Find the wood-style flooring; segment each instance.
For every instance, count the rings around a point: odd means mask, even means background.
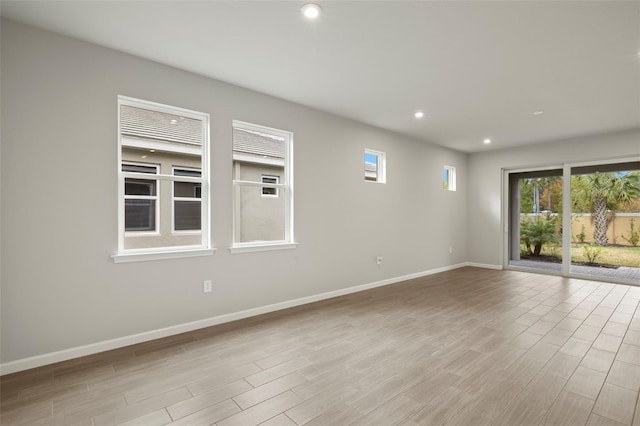
[[[517,272],[464,268],[405,282],[52,365],[1,377],[1,425],[211,425],[228,426],[377,425],[640,425],[640,308],[640,287],[629,286]]]

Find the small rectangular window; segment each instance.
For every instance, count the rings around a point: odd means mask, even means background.
[[[376,151],[368,149],[365,149],[364,156],[364,175],[365,181],[384,183],[386,182],[386,156],[384,152]]]
[[[456,168],[451,166],[447,166],[445,165],[443,169],[443,189],[450,191],[456,191]]]
[[[278,189],[275,187],[262,187],[262,196],[269,197],[278,197]],[[275,185],[279,184],[279,176],[274,176],[262,175],[262,183],[271,184],[275,184]]]

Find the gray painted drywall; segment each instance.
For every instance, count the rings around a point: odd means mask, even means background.
[[[539,144],[513,149],[498,150],[470,155],[468,163],[469,187],[467,192],[469,209],[468,218],[468,253],[470,262],[493,265],[502,265],[503,253],[503,234],[501,230],[501,209],[502,169],[511,169],[613,159],[622,159],[634,156],[640,156],[640,129],[597,135],[593,135]]]
[[[467,155],[419,142],[382,130],[132,56],[3,19],[1,27],[2,143],[1,182],[2,186],[1,359],[3,363],[206,318],[459,263],[466,261]],[[211,114],[212,240],[219,251],[210,257],[114,264],[110,257],[117,247],[117,107],[118,94],[205,112]],[[294,132],[295,231],[298,249],[255,253],[229,254],[232,237],[232,123],[235,119]],[[387,152],[387,185],[365,182],[362,176],[362,158],[365,147]],[[442,191],[442,165],[454,165],[458,171],[458,192]],[[204,279],[213,279],[213,292],[205,295],[201,286]],[[383,265],[376,266],[375,255],[384,255]]]

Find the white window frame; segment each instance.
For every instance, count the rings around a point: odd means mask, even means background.
[[[172,235],[200,235],[202,231],[200,230],[175,230],[175,201],[197,201],[202,203],[202,188],[201,191],[201,198],[193,197],[175,197],[175,183],[171,185],[171,225]],[[172,168],[172,173],[175,177],[175,171],[177,170],[194,171],[202,173],[202,171],[198,168],[177,166],[173,165]],[[179,182],[183,182],[180,179]]]
[[[117,252],[111,256],[115,263],[166,259],[212,255],[214,251],[211,245],[210,234],[210,200],[209,143],[210,139],[209,132],[210,114],[201,112],[119,95],[117,99],[117,133],[118,207],[118,244]],[[198,120],[202,123],[201,167],[201,178],[177,176],[159,173],[154,176],[157,181],[157,192],[159,197],[162,182],[185,181],[191,181],[201,183],[202,187],[201,210],[201,243],[196,245],[158,247],[139,249],[125,249],[124,245],[126,236],[124,230],[124,178],[148,179],[149,174],[129,172],[122,172],[122,155],[123,141],[121,125],[121,106],[137,107]],[[160,221],[156,221],[156,229],[161,229]],[[157,210],[161,210],[160,200],[158,201]]]
[[[372,180],[366,179],[366,168],[363,168],[364,174],[364,180],[365,182],[386,184],[386,153],[381,151],[374,150],[365,148],[364,153],[362,166],[366,165],[364,160],[367,154],[377,156],[376,180]]]
[[[147,180],[155,182],[155,187],[156,195],[154,196],[123,195],[123,199],[154,200],[155,202],[155,229],[150,231],[127,231],[125,228],[125,237],[138,237],[155,236],[160,235],[159,231],[160,223],[160,188],[158,179],[152,178],[158,174],[160,166],[157,164],[129,161],[127,161],[119,166],[121,170],[124,165],[151,167],[155,168],[155,174],[147,173],[140,173],[151,177],[146,179],[138,178],[140,180]]]
[[[276,186],[276,188],[271,188],[270,184],[271,185],[277,185],[281,182],[279,176],[262,174],[261,179],[262,183],[270,186],[263,186],[262,188],[261,195],[262,197],[273,198],[278,198],[279,196],[279,190]],[[276,193],[272,194],[265,194],[264,191],[265,189],[274,189]],[[276,183],[273,183],[265,182],[265,178],[270,179],[274,179]]]
[[[283,138],[285,147],[284,160],[284,168],[282,176],[278,184],[265,184],[261,182],[244,181],[233,179],[232,184],[233,188],[232,191],[234,199],[233,205],[234,211],[236,208],[235,198],[237,193],[236,188],[241,187],[255,187],[262,188],[266,186],[276,188],[278,192],[284,194],[285,212],[285,227],[283,240],[251,242],[236,242],[235,239],[237,226],[240,226],[236,218],[237,216],[235,210],[233,216],[233,235],[234,241],[229,249],[231,253],[237,253],[259,251],[287,249],[295,248],[297,244],[294,239],[293,196],[293,133],[291,132],[236,120],[232,123],[234,129],[238,129],[248,131],[268,134]],[[278,190],[283,188],[283,192]]]
[[[455,192],[457,190],[456,173],[456,167],[452,166],[444,165],[443,170],[443,174],[446,170],[448,178],[445,182],[444,175],[443,177],[443,190]],[[446,188],[444,185],[446,182],[447,185]]]

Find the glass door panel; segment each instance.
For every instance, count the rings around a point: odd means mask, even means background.
[[[561,272],[563,259],[562,240],[563,174],[562,169],[553,169],[509,174],[509,266],[540,269]]]
[[[640,161],[581,167],[572,167],[571,172],[571,258],[570,273],[574,274],[627,280],[640,283]]]

